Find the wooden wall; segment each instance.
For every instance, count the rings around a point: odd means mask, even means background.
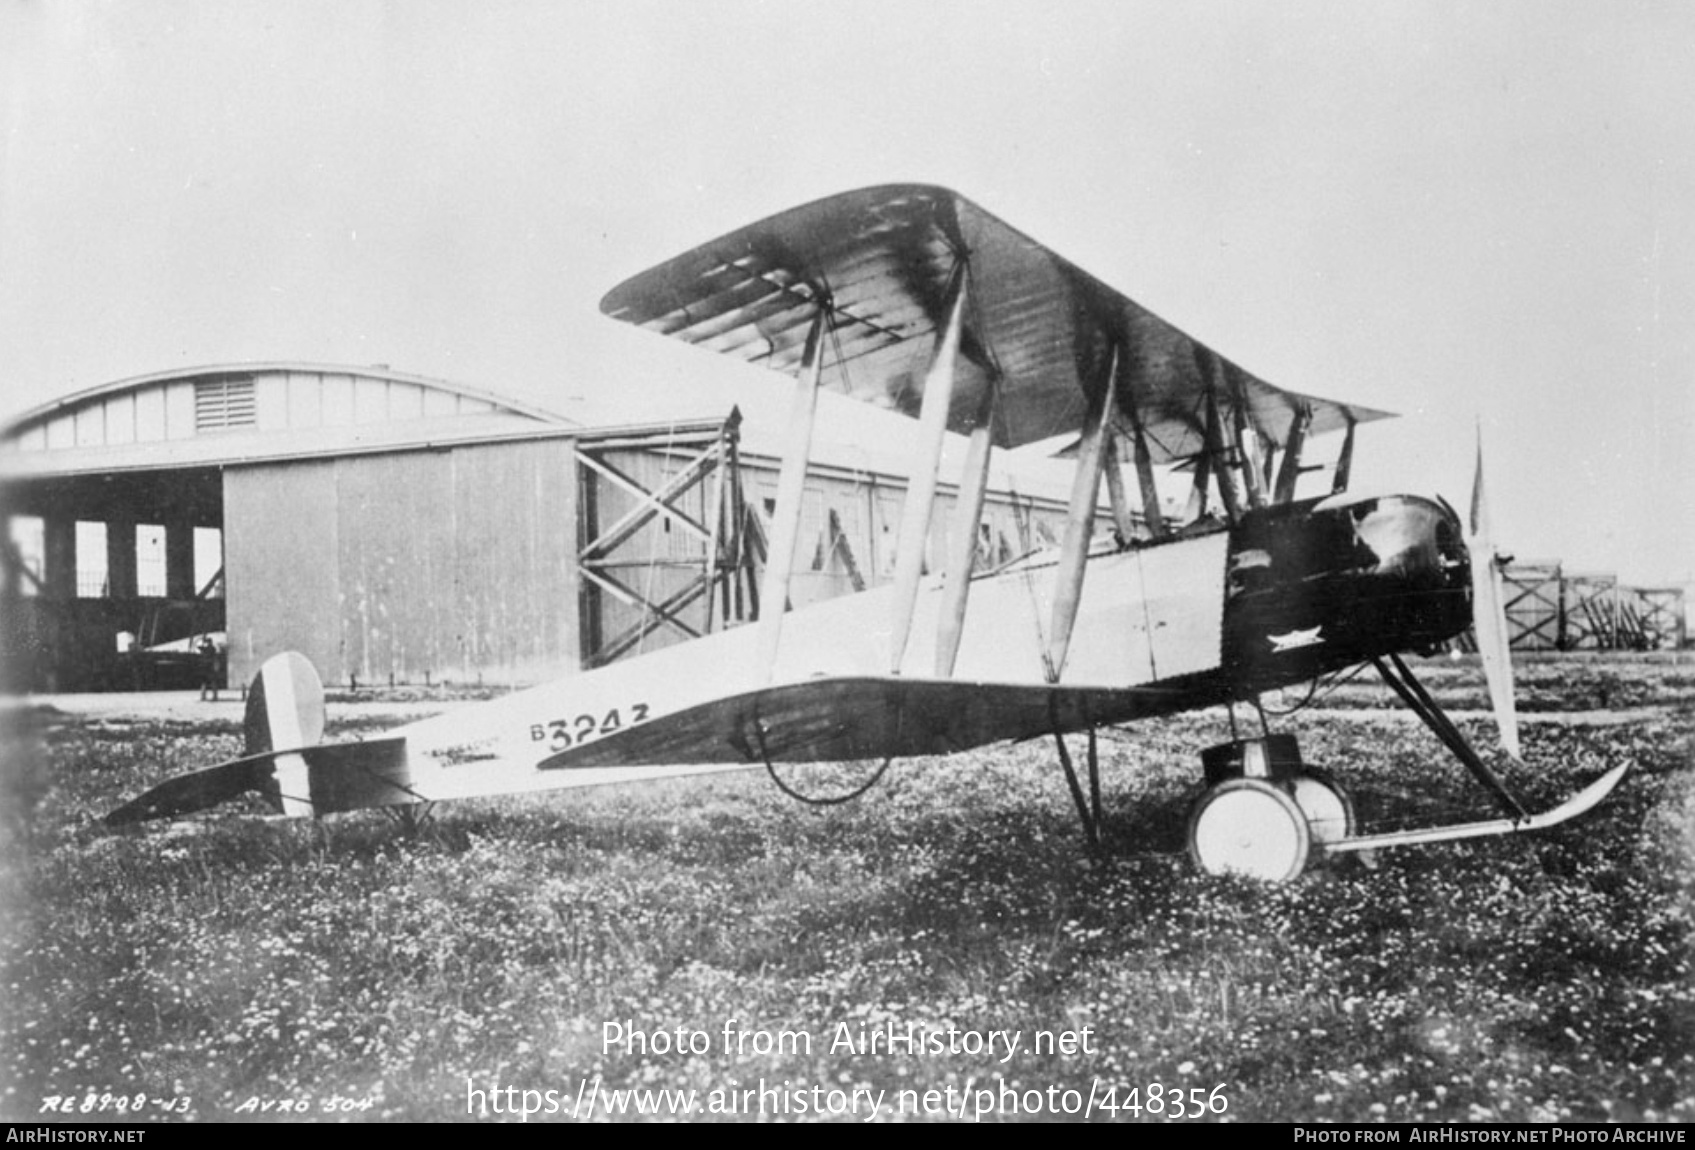
[[[576,498],[572,441],[559,439],[231,467],[225,478],[226,570],[232,683],[247,682],[264,658],[280,650],[296,649],[312,660],[326,683],[532,682],[576,669],[578,624],[574,566]]]

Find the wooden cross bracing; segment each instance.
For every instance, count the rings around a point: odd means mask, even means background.
[[[739,467],[739,411],[735,413],[704,441],[699,435],[650,439],[641,443],[579,443],[576,454],[584,487],[603,485],[633,498],[636,503],[602,531],[588,518],[585,532],[594,536],[579,548],[578,563],[585,589],[585,611],[596,617],[584,620],[584,664],[590,667],[610,662],[639,647],[653,633],[666,627],[687,639],[744,620],[752,614],[751,587],[746,586],[754,567]],[[669,452],[687,451],[680,468],[651,490],[611,461],[612,449],[627,450],[637,446]],[[627,549],[643,530],[657,523],[680,532],[699,554],[681,557],[630,554]],[[597,595],[607,595],[637,612],[638,617],[616,635],[598,640]],[[667,581],[664,594],[638,587],[628,572],[662,568],[693,573],[680,588]],[[684,612],[705,597],[704,617],[685,618]],[[686,501],[698,490],[701,512],[693,512]]]

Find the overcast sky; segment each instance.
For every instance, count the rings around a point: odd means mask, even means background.
[[[602,318],[598,298],[621,279],[723,232],[822,195],[894,180],[947,184],[1272,383],[1404,414],[1362,430],[1354,487],[1469,496],[1474,426],[1483,428],[1497,533],[1512,552],[1657,585],[1695,578],[1695,7],[1689,3],[1077,3],[476,2],[87,3],[5,0],[0,15],[0,419],[81,388],[170,368],[255,359],[381,364],[511,394],[589,421],[719,413],[732,398],[780,407],[784,382]]]

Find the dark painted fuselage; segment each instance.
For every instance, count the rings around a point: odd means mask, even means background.
[[[1333,498],[1249,511],[1231,531],[1225,605],[1222,670],[1239,695],[1297,682],[1394,652],[1432,652],[1471,623],[1470,568],[1459,519],[1447,505],[1418,496]]]

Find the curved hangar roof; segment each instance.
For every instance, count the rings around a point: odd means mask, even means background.
[[[536,407],[444,381],[374,368],[291,363],[254,363],[182,369],[130,378],[88,389],[28,412],[0,429],[0,475],[8,477],[210,465],[268,459],[372,452],[412,446],[519,437],[577,426],[573,421]]]

